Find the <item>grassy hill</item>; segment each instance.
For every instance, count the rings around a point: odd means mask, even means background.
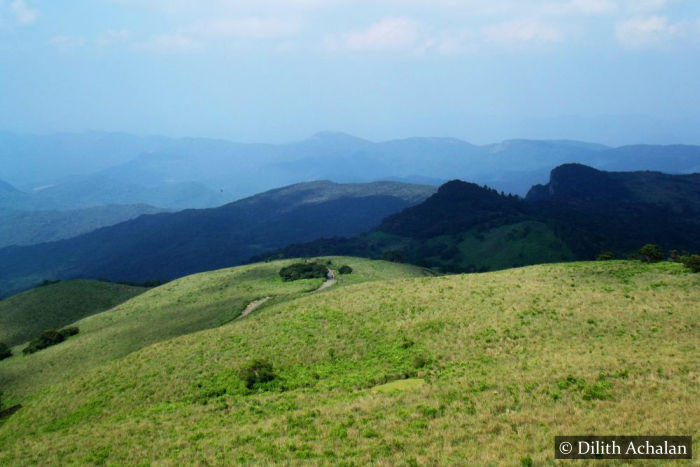
[[[80,334],[66,342],[28,357],[19,355],[22,347],[16,347],[13,352],[18,356],[7,360],[0,370],[0,387],[11,393],[26,394],[35,389],[75,375],[88,369],[124,356],[146,346],[182,335],[216,327],[234,320],[241,314],[249,303],[262,298],[271,297],[266,306],[290,300],[315,290],[323,283],[324,279],[313,279],[285,282],[279,275],[279,269],[296,261],[288,260],[246,266],[192,275],[151,290],[106,312],[87,317],[75,323],[80,329]],[[412,266],[375,262],[369,260],[353,259],[350,264],[355,272],[349,276],[339,276],[338,285],[396,277],[423,276],[423,269]]]
[[[348,262],[359,274],[340,278],[361,282],[304,295],[304,283],[293,289],[271,280],[259,290],[254,279],[239,287],[255,299],[274,290],[291,298],[271,303],[248,317],[211,329],[159,342],[85,371],[73,369],[74,360],[43,359],[52,352],[58,358],[61,346],[82,346],[81,359],[102,351],[103,340],[95,341],[88,319],[81,324],[86,330],[71,341],[23,359],[21,372],[13,358],[0,363],[0,376],[10,399],[25,406],[0,426],[0,464],[133,463],[185,464],[306,462],[353,465],[372,463],[397,465],[473,463],[517,465],[524,459],[552,465],[553,436],[561,434],[685,434],[699,437],[697,421],[692,415],[700,410],[697,304],[700,299],[700,278],[674,263],[646,264],[628,261],[545,265],[481,274],[387,280],[422,271],[388,270],[396,265],[335,258],[334,263]],[[184,304],[192,315],[217,310],[229,317],[234,315],[226,289],[241,278],[264,275],[264,264],[189,277],[149,292],[113,310],[91,318],[119,328],[130,319],[128,309],[143,316],[166,302]],[[239,370],[258,357],[273,363],[276,379],[247,389]],[[30,367],[47,369],[60,364],[72,376],[38,388],[23,384],[21,378],[33,378]],[[164,326],[173,315],[165,314],[152,325]],[[7,385],[10,369],[18,376]]]
[[[18,345],[32,339],[44,330],[60,328],[83,318],[109,309],[146,291],[146,288],[91,280],[76,280],[56,283],[39,287],[4,300],[0,300],[0,341],[10,345]]]

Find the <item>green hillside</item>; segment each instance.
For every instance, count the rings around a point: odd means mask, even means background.
[[[28,341],[47,329],[56,329],[91,315],[107,310],[144,292],[147,288],[90,280],[74,280],[42,286],[0,301],[0,341],[10,345],[17,345]]]
[[[268,305],[252,315],[217,328],[162,341],[86,371],[73,369],[77,361],[60,358],[61,347],[81,346],[80,359],[105,350],[106,341],[93,338],[108,327],[126,328],[132,314],[158,313],[165,303],[180,303],[192,313],[232,317],[243,303],[227,297],[227,284],[252,275],[261,277],[268,264],[192,276],[142,295],[113,310],[82,321],[83,332],[67,342],[24,359],[25,373],[19,372],[13,358],[0,363],[0,385],[12,369],[16,375],[5,389],[10,400],[25,406],[0,425],[0,464],[194,464],[307,462],[337,465],[521,464],[552,464],[553,437],[560,434],[679,434],[699,436],[696,414],[700,411],[697,305],[700,300],[700,275],[688,273],[680,264],[617,261],[545,265],[481,274],[387,280],[350,284],[343,275],[338,286],[317,294],[302,294],[305,286],[268,282],[264,292],[253,279],[243,288],[250,293],[246,299],[277,293],[298,297]],[[276,379],[247,388],[239,371],[257,357],[272,362]],[[61,365],[71,378],[37,389],[22,383],[21,378],[35,379],[29,367],[48,369],[48,365]],[[389,263],[372,263],[377,277],[400,277],[406,271],[384,272]],[[334,263],[346,262],[360,273],[363,261],[335,258]],[[173,315],[163,315],[152,325],[165,326]]]
[[[250,302],[268,297],[267,306],[292,299],[315,290],[323,283],[323,278],[284,282],[279,275],[280,268],[296,261],[288,260],[226,269],[189,276],[153,289],[106,312],[90,316],[75,323],[80,329],[80,334],[66,342],[28,357],[18,356],[5,360],[0,368],[0,388],[11,394],[26,394],[38,388],[72,376],[88,369],[124,356],[149,345],[178,336],[223,325],[238,317]],[[424,270],[413,266],[385,263],[353,258],[350,264],[354,271],[350,276],[339,276],[338,285],[388,278],[422,276]],[[330,268],[334,268],[334,259],[340,265],[340,258],[330,258],[323,261],[331,261]],[[14,349],[16,355],[21,354],[21,346]]]

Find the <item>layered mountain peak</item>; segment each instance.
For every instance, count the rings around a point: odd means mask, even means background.
[[[563,200],[619,200],[627,196],[628,191],[623,184],[608,172],[601,171],[581,164],[572,163],[559,166],[551,171],[549,184],[545,185],[534,185],[525,198],[529,201],[542,201],[554,199]]]

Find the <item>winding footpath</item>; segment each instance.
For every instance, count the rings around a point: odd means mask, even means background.
[[[311,292],[311,293],[315,293],[323,290],[329,287],[330,287],[336,283],[335,272],[329,268],[326,276],[327,280],[317,289],[316,290]]]
[[[237,319],[241,319],[253,312],[256,309],[272,298],[270,297],[264,297],[266,298],[259,299],[248,304],[244,310],[241,314]]]
[[[273,297],[265,297],[254,301],[248,304],[240,316],[237,317],[236,320],[241,319],[247,316],[272,298]],[[334,271],[329,268],[326,277],[327,280],[318,288],[308,293],[316,293],[328,288],[332,286],[337,282]]]

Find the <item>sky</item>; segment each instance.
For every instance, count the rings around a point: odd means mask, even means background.
[[[579,139],[617,145],[635,143],[700,143],[700,0],[119,0],[0,0],[0,130],[31,133],[98,130],[174,136],[216,137],[239,141],[276,142],[299,140],[319,131],[340,131],[375,140],[415,136],[451,136],[482,144],[512,138]]]

